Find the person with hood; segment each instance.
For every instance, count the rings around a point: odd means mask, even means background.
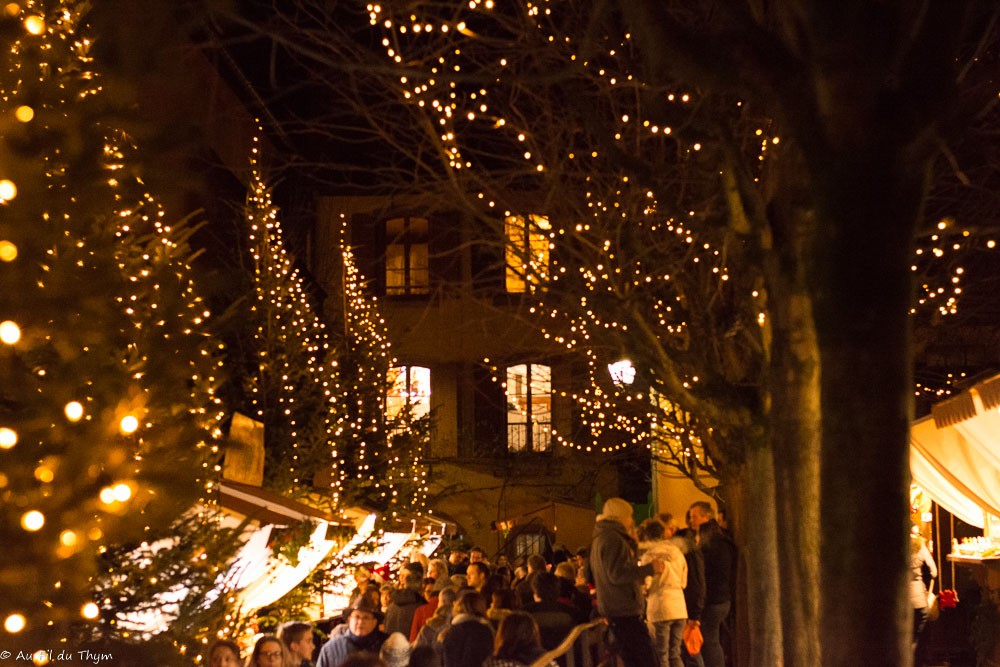
[[[644,602],[642,586],[647,576],[661,575],[665,568],[663,560],[657,557],[645,565],[639,566],[638,547],[634,534],[635,526],[632,506],[622,498],[610,498],[605,503],[595,525],[588,563],[591,577],[595,585],[598,609],[607,619],[620,655],[628,667],[656,667],[658,663],[649,632],[643,620]]]
[[[326,642],[320,651],[316,667],[340,667],[350,655],[362,652],[377,654],[388,635],[377,628],[382,616],[382,611],[368,598],[362,595],[350,608],[347,620],[347,631]]]
[[[667,566],[660,575],[647,579],[647,595],[646,620],[652,625],[655,649],[659,656],[661,667],[684,667],[681,651],[683,632],[688,617],[684,594],[684,590],[687,585],[688,569],[684,554],[678,546],[670,541],[665,525],[656,519],[648,519],[639,528],[640,548],[643,564],[657,557],[663,559]]]

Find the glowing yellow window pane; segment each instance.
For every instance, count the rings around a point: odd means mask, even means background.
[[[526,217],[521,215],[510,215],[505,220],[505,240],[506,288],[509,293],[524,293],[533,291],[544,283],[547,279],[549,263],[550,243],[546,232],[552,228],[547,218],[532,214]]]

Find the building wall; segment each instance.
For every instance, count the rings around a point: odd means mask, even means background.
[[[594,520],[594,497],[617,495],[618,473],[611,461],[556,444],[547,453],[507,453],[502,389],[490,380],[485,358],[502,369],[505,364],[542,363],[552,368],[552,423],[560,433],[571,433],[573,402],[567,391],[576,379],[561,347],[545,339],[531,319],[531,296],[505,293],[502,267],[488,264],[503,259],[500,239],[482,242],[480,230],[455,213],[434,210],[434,203],[415,199],[350,197],[320,199],[311,269],[329,296],[327,313],[337,312],[342,272],[337,246],[344,221],[356,259],[379,303],[398,364],[428,367],[431,372],[432,435],[428,461],[431,467],[431,508],[457,523],[465,540],[492,552],[501,545],[504,536],[490,527],[493,521],[528,515],[544,505],[558,508],[552,517],[543,511],[539,516],[564,544],[575,548],[589,543]],[[429,219],[431,282],[427,295],[384,296],[384,221],[402,214],[423,215]]]
[[[515,526],[521,526],[531,521],[540,522],[555,534],[555,542],[573,549],[589,545],[596,516],[593,506],[594,488],[615,483],[613,470],[605,466],[564,464],[561,470],[535,463],[534,471],[526,472],[525,468],[489,471],[489,466],[452,461],[433,464],[431,479],[432,494],[439,497],[433,509],[458,524],[461,538],[470,545],[482,546],[489,554],[495,553],[505,542],[504,534],[493,527],[494,522],[510,521]],[[569,493],[578,492],[578,499],[573,501],[553,499],[554,493]]]
[[[655,477],[654,490],[655,511],[659,513],[667,513],[672,514],[679,527],[684,527],[687,509],[696,501],[710,501],[717,510],[717,504],[712,498],[697,487],[692,480],[675,469],[664,465],[654,465],[653,469]],[[706,476],[702,481],[709,488],[713,487],[718,483],[714,479]]]

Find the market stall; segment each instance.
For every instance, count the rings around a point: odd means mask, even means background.
[[[911,427],[911,470],[913,482],[937,504],[965,523],[983,530],[983,536],[952,538],[947,559],[953,564],[970,570],[993,617],[1000,618],[1000,375],[978,383],[956,396],[933,406],[931,415],[915,422]],[[1000,641],[994,641],[990,647],[980,646],[980,664],[995,667],[1000,666]]]

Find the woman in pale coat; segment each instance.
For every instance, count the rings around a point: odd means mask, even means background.
[[[932,581],[936,578],[938,573],[935,561],[928,548],[925,539],[918,534],[912,533],[911,538],[911,566],[910,599],[914,610],[913,645],[915,650],[928,618],[928,591],[923,578],[923,567],[928,567]]]
[[[670,541],[663,524],[654,519],[649,519],[639,527],[640,549],[643,563],[651,562],[654,558],[661,558],[665,564],[663,573],[647,578],[646,618],[652,627],[654,643],[661,667],[684,667],[681,652],[682,635],[687,619],[687,610],[683,591],[687,584],[687,565],[684,555],[678,547]]]

